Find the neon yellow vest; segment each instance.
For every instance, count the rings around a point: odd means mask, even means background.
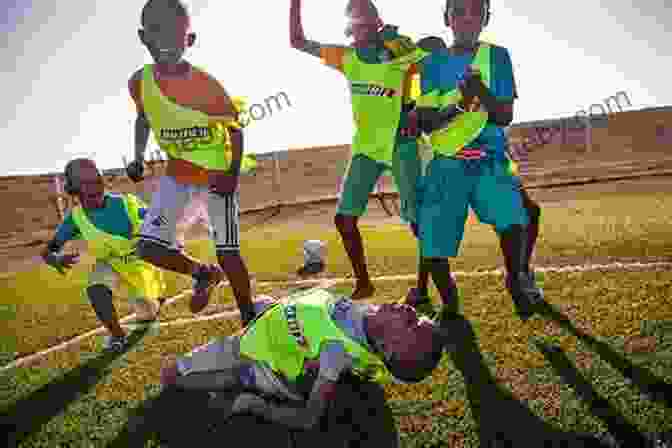
[[[362,61],[357,55],[355,49],[347,48],[344,59],[344,73],[350,84],[355,132],[352,143],[352,155],[363,154],[374,160],[390,165],[392,160],[398,126],[402,109],[404,81],[410,66],[425,57],[428,53],[418,48],[389,62],[369,64]]]
[[[131,194],[124,194],[123,199],[124,207],[131,223],[133,239],[128,239],[102,231],[93,225],[83,208],[78,205],[72,209],[72,217],[83,238],[87,243],[88,249],[96,259],[106,262],[111,265],[120,276],[145,298],[154,299],[161,297],[165,290],[165,283],[162,271],[154,266],[143,261],[135,255],[136,237],[143,222],[139,217],[139,208],[146,207],[139,198]]]
[[[241,128],[242,124],[232,116],[230,122],[215,121],[205,113],[181,106],[172,102],[164,96],[154,78],[152,65],[145,65],[141,90],[143,106],[158,145],[172,158],[185,160],[206,169],[219,170],[226,170],[230,168],[232,156],[231,151],[231,141],[228,127]],[[241,171],[254,168],[255,162],[248,157],[244,157],[241,163]],[[244,104],[241,99],[237,98],[232,102],[239,113],[242,109]]]
[[[372,353],[365,347],[348,337],[331,319],[330,311],[337,300],[329,292],[321,289],[314,289],[301,294],[297,294],[274,305],[249,326],[242,335],[240,341],[240,354],[250,359],[267,363],[273,371],[292,382],[302,374],[305,360],[318,359],[323,344],[328,341],[336,341],[341,342],[354,361],[353,373],[372,380],[382,382],[390,381],[392,377],[385,367],[381,359]]]
[[[479,136],[487,124],[488,114],[481,106],[479,111],[466,111],[460,114],[445,127],[432,132],[429,139],[431,145],[435,152],[449,157],[453,156]],[[417,107],[427,107],[443,109],[449,106],[458,105],[463,98],[459,88],[442,93],[438,89],[419,96],[416,102]],[[481,43],[472,63],[480,69],[485,86],[490,88],[490,63],[491,45],[486,43]]]

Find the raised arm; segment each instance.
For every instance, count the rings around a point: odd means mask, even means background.
[[[306,38],[303,29],[301,17],[301,0],[291,0],[290,7],[290,45],[294,48],[316,57],[325,59],[325,55],[322,49],[329,48],[344,49],[345,47],[341,45],[326,45]],[[328,65],[335,65],[330,63],[328,56],[325,61]]]

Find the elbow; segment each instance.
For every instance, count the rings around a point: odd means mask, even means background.
[[[295,49],[300,50],[304,48],[306,44],[306,37],[301,34],[294,34],[290,35],[290,43],[291,47]]]

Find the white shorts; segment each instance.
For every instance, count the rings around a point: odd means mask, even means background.
[[[177,183],[173,177],[164,176],[159,179],[158,189],[153,195],[151,205],[140,231],[139,239],[150,241],[166,247],[176,247],[177,222],[182,220],[185,211],[192,200],[198,195],[207,194],[207,208],[213,230],[211,237],[215,243],[217,253],[233,251],[238,251],[240,247],[239,234],[239,192],[222,196],[208,192],[208,187]]]

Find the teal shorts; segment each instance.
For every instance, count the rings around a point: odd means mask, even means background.
[[[342,215],[360,217],[365,213],[368,203],[370,194],[373,190],[379,178],[389,167],[362,154],[357,154],[351,160],[343,180],[336,213]],[[420,173],[421,167],[417,149],[417,142],[413,139],[399,139],[394,151],[391,169],[395,184],[398,190],[400,199],[400,214],[402,219],[408,223],[416,223],[416,188]]]
[[[438,156],[429,163],[425,176],[419,180],[417,196],[418,202],[418,221],[421,256],[427,258],[437,257],[442,258],[457,256],[464,232],[470,205],[481,222],[492,225],[499,234],[513,225],[527,225],[529,220],[520,191],[520,179],[510,173],[508,161],[493,159],[473,161],[462,160]]]

